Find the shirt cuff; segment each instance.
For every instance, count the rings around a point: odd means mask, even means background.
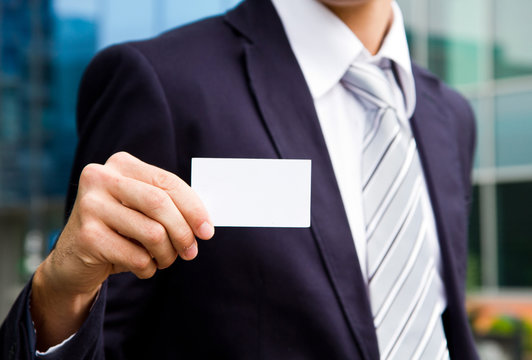
[[[77,333],[75,333],[71,335],[66,339],[61,342],[61,343],[51,347],[49,349],[44,352],[39,352],[41,351],[36,350],[36,356],[39,358],[43,356],[49,355],[54,353],[55,351],[59,349],[73,338],[76,334]]]
[[[94,299],[87,317],[79,330],[60,343],[51,347],[45,351],[41,352],[35,349],[35,357],[42,360],[47,359],[82,358],[94,358],[89,354],[93,355],[103,350],[102,334],[103,326],[103,315],[105,311],[105,304],[107,284],[104,282]],[[36,331],[32,320],[31,324],[34,335],[36,335]]]

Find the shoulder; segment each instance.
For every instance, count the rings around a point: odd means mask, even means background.
[[[439,77],[428,70],[414,63],[413,62],[412,66],[417,86],[421,80],[422,81],[431,85],[424,88],[423,91],[433,92],[430,95],[439,97],[439,100],[443,102],[441,105],[445,105],[450,109],[456,113],[456,115],[463,115],[469,113],[471,108],[468,101],[464,96],[454,89],[453,89],[443,82]]]
[[[461,94],[447,85],[436,76],[429,71],[413,63],[413,70],[416,83],[417,102],[428,101],[433,103],[432,109],[436,109],[440,114],[433,114],[441,121],[445,122],[444,126],[452,136],[456,145],[457,153],[459,161],[462,167],[465,183],[469,184],[470,180],[470,175],[473,164],[473,159],[476,143],[476,123],[474,114],[471,106],[468,100]]]
[[[474,146],[476,128],[475,117],[469,101],[461,94],[447,85],[431,72],[413,63],[412,67],[416,84],[417,101],[428,101],[433,102],[435,106],[443,114],[447,115],[443,117],[449,122],[448,126],[455,130],[455,136],[459,143],[465,144],[472,150]]]
[[[147,40],[126,42],[112,46],[103,50],[95,56],[92,63],[105,63],[105,67],[128,66],[147,66],[160,75],[179,72],[183,74],[200,70],[215,67],[229,57],[233,58],[240,47],[240,40],[231,27],[226,24],[223,16],[217,16],[173,29],[158,36]]]
[[[186,94],[197,91],[201,92],[215,84],[221,84],[231,82],[242,77],[243,38],[228,25],[223,15],[210,18],[177,28],[150,39],[117,44],[103,50],[94,57],[86,72],[90,76],[85,76],[91,86],[108,86],[111,78],[122,84],[132,82],[141,83],[147,81],[154,83],[168,96],[172,94]]]
[[[226,73],[228,77],[234,77],[241,67],[239,60],[242,50],[241,39],[225,21],[225,17],[223,15],[213,17],[170,30],[156,37],[140,41],[134,41],[116,44],[102,50],[93,58],[85,71],[80,90],[80,99],[82,103],[93,103],[92,98],[99,97],[110,88],[119,87],[124,89],[136,87],[144,88],[149,87],[157,87],[164,93],[177,92],[186,92],[198,84],[206,84]]]

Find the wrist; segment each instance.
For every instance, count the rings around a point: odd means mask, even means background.
[[[35,272],[32,283],[32,290],[30,302],[31,315],[37,335],[37,348],[40,352],[59,343],[73,334],[78,331],[88,315],[91,306],[98,292],[101,285],[88,292],[81,292],[69,291],[68,287],[62,287],[54,277],[54,273],[48,257]]]
[[[45,302],[61,303],[65,308],[61,311],[77,312],[79,307],[83,307],[83,303],[91,303],[102,284],[83,286],[83,282],[78,278],[72,275],[75,271],[69,271],[70,275],[66,278],[62,273],[66,272],[56,267],[65,267],[64,264],[56,265],[52,259],[53,253],[38,267],[34,275],[32,283],[32,291],[41,299]]]

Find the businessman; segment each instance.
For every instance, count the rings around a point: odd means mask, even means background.
[[[79,94],[78,115],[79,140],[67,202],[67,222],[54,250],[44,261],[18,299],[1,330],[2,358],[89,359],[178,359],[183,358],[286,359],[477,359],[464,307],[467,218],[475,132],[472,111],[464,99],[410,61],[401,12],[392,0],[247,0],[226,14],[168,32],[154,39],[113,46],[98,54],[86,71]],[[308,229],[251,228],[216,228],[216,235],[208,213],[189,184],[191,157],[250,158],[300,158],[312,160],[312,226]]]

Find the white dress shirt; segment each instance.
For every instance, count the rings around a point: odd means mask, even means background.
[[[352,31],[333,13],[317,0],[272,0],[280,17],[292,49],[299,64],[311,93],[339,187],[363,275],[367,282],[368,277],[366,243],[361,183],[362,141],[365,123],[365,112],[361,103],[339,82],[352,62],[362,62],[388,68],[391,60],[395,65],[398,81],[391,70],[385,71],[391,83],[397,102],[399,119],[410,128],[409,118],[413,115],[416,100],[414,80],[402,14],[397,3],[393,2],[393,21],[378,53],[373,57]],[[446,298],[442,280],[441,256],[433,212],[426,184],[422,188],[422,202],[428,222],[428,239],[433,249],[439,274],[440,306],[444,309],[446,305]]]

